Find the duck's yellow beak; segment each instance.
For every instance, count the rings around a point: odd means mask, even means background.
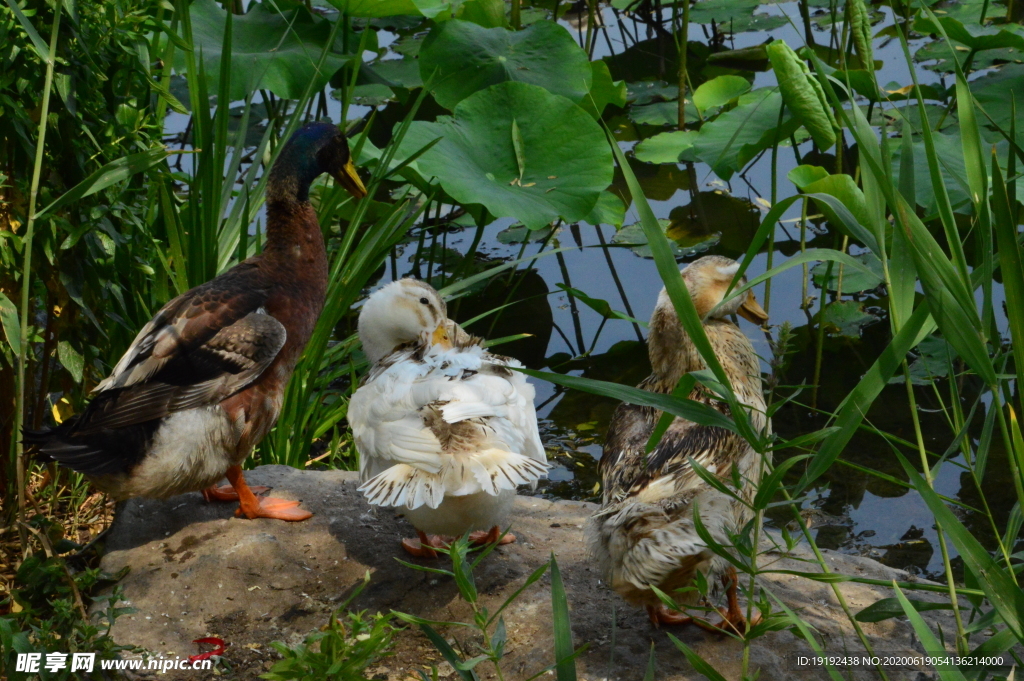
[[[353,196],[358,199],[367,196],[367,191],[358,174],[351,157],[340,172],[331,173],[332,177]]]
[[[751,322],[760,326],[767,322],[769,317],[766,311],[758,304],[754,295],[752,292],[748,292],[747,298],[740,306],[738,310],[738,314]]]
[[[439,324],[432,334],[431,339],[431,345],[435,346],[439,345],[445,349],[451,349],[453,346],[447,330],[447,319]]]

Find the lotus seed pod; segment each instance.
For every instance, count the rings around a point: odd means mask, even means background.
[[[776,40],[769,44],[766,49],[776,75],[785,104],[798,116],[811,135],[816,145],[822,150],[828,149],[835,143],[838,126],[825,97],[824,92],[819,82],[810,72],[806,65],[786,43]]]

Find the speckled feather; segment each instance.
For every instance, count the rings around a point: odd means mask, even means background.
[[[586,527],[587,542],[608,583],[629,602],[654,606],[660,602],[649,586],[653,585],[668,593],[692,585],[695,572],[703,572],[713,590],[728,563],[708,550],[697,534],[693,522],[695,507],[700,509],[701,520],[718,543],[730,546],[729,534],[737,532],[750,517],[748,508],[706,484],[692,469],[691,458],[731,486],[734,468],[743,482],[758,478],[760,458],[742,437],[731,431],[675,418],[652,452],[645,453],[647,443],[662,413],[649,407],[621,404],[613,414],[599,467],[603,485],[603,505]],[[669,395],[684,373],[707,368],[677,318],[664,290],[651,320],[650,355],[655,372],[638,387]],[[759,364],[750,341],[735,324],[725,319],[706,319],[704,329],[741,403],[748,406],[751,424],[756,431],[766,428]],[[722,289],[715,294],[688,280],[699,314],[707,314],[720,300],[725,287],[720,281],[706,287]],[[714,255],[696,261],[704,266],[724,270],[726,285],[735,269],[734,261]],[[729,415],[729,408],[700,385],[688,396]],[[696,593],[673,594],[679,603],[693,603]],[[740,495],[750,498],[754,486],[743,484]]]

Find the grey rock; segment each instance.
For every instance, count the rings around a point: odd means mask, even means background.
[[[130,565],[131,571],[121,583],[135,613],[120,617],[111,631],[115,640],[171,658],[199,653],[193,639],[216,635],[231,644],[224,655],[233,667],[223,678],[254,679],[279,657],[268,644],[276,639],[293,645],[320,626],[370,571],[371,582],[352,607],[384,612],[396,609],[430,619],[471,621],[472,615],[450,578],[409,569],[395,559],[406,559],[398,540],[413,533],[411,526],[390,510],[369,507],[357,491],[357,475],[349,471],[314,472],[266,465],[246,474],[250,483],[272,486],[272,495],[299,500],[315,517],[303,523],[233,518],[236,503],[205,503],[197,492],[165,501],[133,500],[122,506],[109,536],[102,567],[111,573]],[[493,612],[554,551],[568,592],[575,645],[590,644],[577,663],[580,679],[589,681],[638,680],[644,675],[653,642],[659,681],[701,679],[663,631],[651,628],[644,612],[625,604],[602,583],[584,549],[581,529],[596,505],[521,496],[516,501],[513,529],[519,542],[495,550],[475,571],[482,604]],[[550,580],[546,577],[527,589],[504,613],[509,637],[502,671],[509,681],[528,678],[553,662]],[[819,644],[831,655],[864,655],[865,651],[829,585],[792,575],[765,574],[759,583],[811,625]],[[816,655],[803,639],[784,628],[753,640],[749,657],[750,673],[760,669],[759,679],[827,679],[824,668],[799,660]],[[414,670],[438,665],[445,680],[458,678],[419,631],[408,627],[397,636],[394,654],[369,670],[372,678],[409,680]],[[714,666],[727,679],[741,678],[742,643],[689,626],[671,632]],[[916,655],[909,623],[893,619],[861,625],[877,655]],[[887,580],[906,578],[906,574],[865,558],[824,551],[829,567],[836,573]],[[787,554],[765,544],[759,563],[771,570],[821,571],[806,546]],[[839,586],[853,613],[892,593],[888,588],[845,582]],[[948,610],[922,613],[933,629],[956,630]],[[878,678],[872,666],[861,665],[839,669],[844,679]],[[885,668],[890,679],[917,679],[927,666]],[[444,632],[474,651],[468,628]],[[194,680],[196,672],[172,671],[153,678]],[[482,679],[494,676],[486,662],[476,668]],[[918,592],[914,598],[941,601],[942,595]]]

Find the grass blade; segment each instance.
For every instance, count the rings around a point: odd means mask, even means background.
[[[576,681],[577,676],[570,619],[566,594],[559,568],[553,552],[550,559],[551,571],[551,593],[554,639],[554,648],[556,663],[555,669],[557,681]]]

